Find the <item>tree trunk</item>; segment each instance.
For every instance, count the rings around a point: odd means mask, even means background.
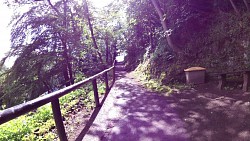
[[[113,57],[112,64],[116,59],[116,54],[117,56],[116,48],[116,44],[114,44],[113,47]]]
[[[71,60],[70,58],[68,61],[68,67],[69,71],[70,81],[71,85],[74,84],[74,79],[72,67]]]
[[[106,51],[105,49],[106,53],[106,63],[108,66],[109,62],[109,49],[108,38],[106,34],[105,41]]]
[[[150,53],[152,53],[153,52],[155,48],[154,39],[154,35],[152,23],[150,21],[150,30],[149,28],[150,35],[149,40],[150,38]]]
[[[87,2],[88,1],[84,0],[83,1],[85,8],[85,10],[88,22],[89,27],[91,34],[92,42],[93,40],[94,47],[97,51],[100,61],[103,62],[101,54],[99,51],[95,36],[94,35],[92,23],[91,23],[89,11]]]
[[[53,6],[50,0],[47,0],[52,9],[59,15],[57,16],[62,16],[62,15],[54,5]]]
[[[66,84],[68,87],[70,84],[74,84],[74,80],[73,76],[72,67],[70,61],[69,55],[68,55],[67,38],[68,34],[67,19],[67,1],[65,0],[63,0],[64,6],[63,20],[63,24],[65,32],[64,32],[62,37],[63,53],[63,57],[65,60],[65,66],[64,71],[66,72],[64,72]],[[67,74],[68,76],[68,77],[66,76]]]
[[[161,22],[162,25],[165,32],[167,33],[168,31],[166,20],[166,18],[164,16],[163,12],[160,7],[157,1],[158,0],[151,0],[151,1],[153,4],[155,8],[155,9],[157,12],[160,18]],[[174,45],[170,36],[171,35],[166,34],[166,36],[167,42],[171,49],[175,52],[179,52],[181,51],[178,47]]]
[[[246,6],[247,10],[248,12],[249,10],[248,2],[245,0],[243,0]]]
[[[61,41],[63,49],[63,55],[62,55],[64,60],[63,63],[63,73],[65,81],[66,86],[69,86],[70,84],[74,84],[74,81],[72,67],[70,59],[68,55],[67,40],[68,33],[67,20],[67,0],[63,0],[64,7],[63,8],[63,14],[61,14],[57,8],[53,5],[52,4],[50,0],[47,0],[52,9],[57,13],[59,17],[63,17],[63,27],[65,31],[62,32]]]
[[[64,58],[63,65],[63,71],[62,69],[64,77],[66,84],[66,86],[69,86],[71,82],[70,79],[70,77],[68,69],[68,65],[69,61],[68,56],[66,43],[65,40],[64,42],[62,38],[63,53],[63,60]]]
[[[236,14],[240,15],[240,14],[236,6],[233,1],[234,0],[230,0],[230,2],[232,6],[233,7],[235,12],[236,12]]]

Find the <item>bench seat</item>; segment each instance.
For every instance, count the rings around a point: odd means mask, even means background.
[[[244,92],[248,91],[250,75],[250,71],[248,70],[243,70],[243,71],[227,72],[221,72],[223,73],[215,72],[211,73],[210,71],[210,74],[219,76],[219,82],[217,87],[220,89],[223,89],[224,85],[225,87],[227,75],[234,75],[243,74],[243,84],[242,89]]]

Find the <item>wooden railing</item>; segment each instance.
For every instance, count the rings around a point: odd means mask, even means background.
[[[83,85],[89,82],[92,82],[93,88],[96,107],[99,107],[100,105],[98,93],[97,82],[96,80],[102,76],[104,76],[105,83],[106,87],[106,94],[107,94],[110,88],[108,82],[108,72],[112,70],[113,70],[113,84],[115,80],[115,61],[113,66],[99,73],[84,80],[64,88],[35,99],[19,105],[6,109],[0,112],[0,125],[24,114],[40,107],[46,104],[51,102],[53,114],[59,138],[62,141],[66,141],[68,140],[66,135],[60,108],[59,99],[61,97],[77,89]]]

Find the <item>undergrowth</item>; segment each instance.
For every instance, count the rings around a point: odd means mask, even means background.
[[[150,65],[149,60],[143,63],[139,64],[137,68],[132,72],[137,79],[140,80],[145,87],[152,90],[152,91],[157,92],[162,95],[167,96],[169,96],[174,93],[177,92],[177,93],[183,89],[188,88],[189,86],[179,83],[170,84],[166,85],[167,84],[162,83],[162,81],[166,76],[166,75],[163,71],[160,75],[159,78],[153,78],[150,73]]]
[[[48,140],[55,140],[57,137],[56,133],[50,132],[55,128],[55,124],[52,111],[51,104],[49,103],[25,115],[19,117],[1,125],[0,126],[0,141],[8,141],[6,140],[15,141],[27,141]],[[64,96],[59,99],[61,108],[62,116],[64,116],[68,114],[73,107],[74,110],[74,106],[78,103],[80,99],[83,99],[84,106],[88,109],[93,109],[95,105],[94,100],[94,95],[92,89],[89,85],[85,87],[80,89],[78,89]],[[98,84],[98,89],[99,95],[105,93],[105,84],[101,83]]]

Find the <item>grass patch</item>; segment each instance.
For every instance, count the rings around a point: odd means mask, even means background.
[[[46,134],[51,128],[55,126],[54,121],[53,119],[52,121],[53,114],[52,116],[51,104],[47,104],[37,109],[36,112],[30,112],[26,115],[21,116],[15,119],[1,125],[0,126],[0,140],[2,141],[6,140],[21,141],[21,140],[26,141],[45,140],[52,140],[57,136],[53,134],[52,133],[47,135]]]
[[[52,111],[51,104],[49,103],[39,108],[34,111],[27,114],[19,117],[1,125],[0,126],[0,141],[5,141],[9,140],[14,141],[28,141],[53,140],[57,138],[57,136],[55,133],[51,132],[51,129],[55,128],[55,124]],[[61,108],[62,116],[64,116],[68,114],[72,109],[74,110],[75,105],[81,100],[83,100],[84,106],[85,106],[89,109],[93,109],[95,105],[94,99],[94,95],[92,89],[90,85],[88,85],[83,88],[79,89],[78,89],[64,96],[59,99]],[[104,94],[105,92],[105,84],[100,82],[99,84],[98,82],[98,88],[99,96]]]
[[[170,96],[172,94],[177,93],[182,90],[188,88],[189,86],[181,84],[176,84],[166,85],[160,82],[162,81],[155,79],[153,79],[151,78],[149,72],[145,71],[143,71],[140,69],[136,69],[133,73],[132,71],[132,75],[143,84],[143,86],[153,91],[165,96]]]

